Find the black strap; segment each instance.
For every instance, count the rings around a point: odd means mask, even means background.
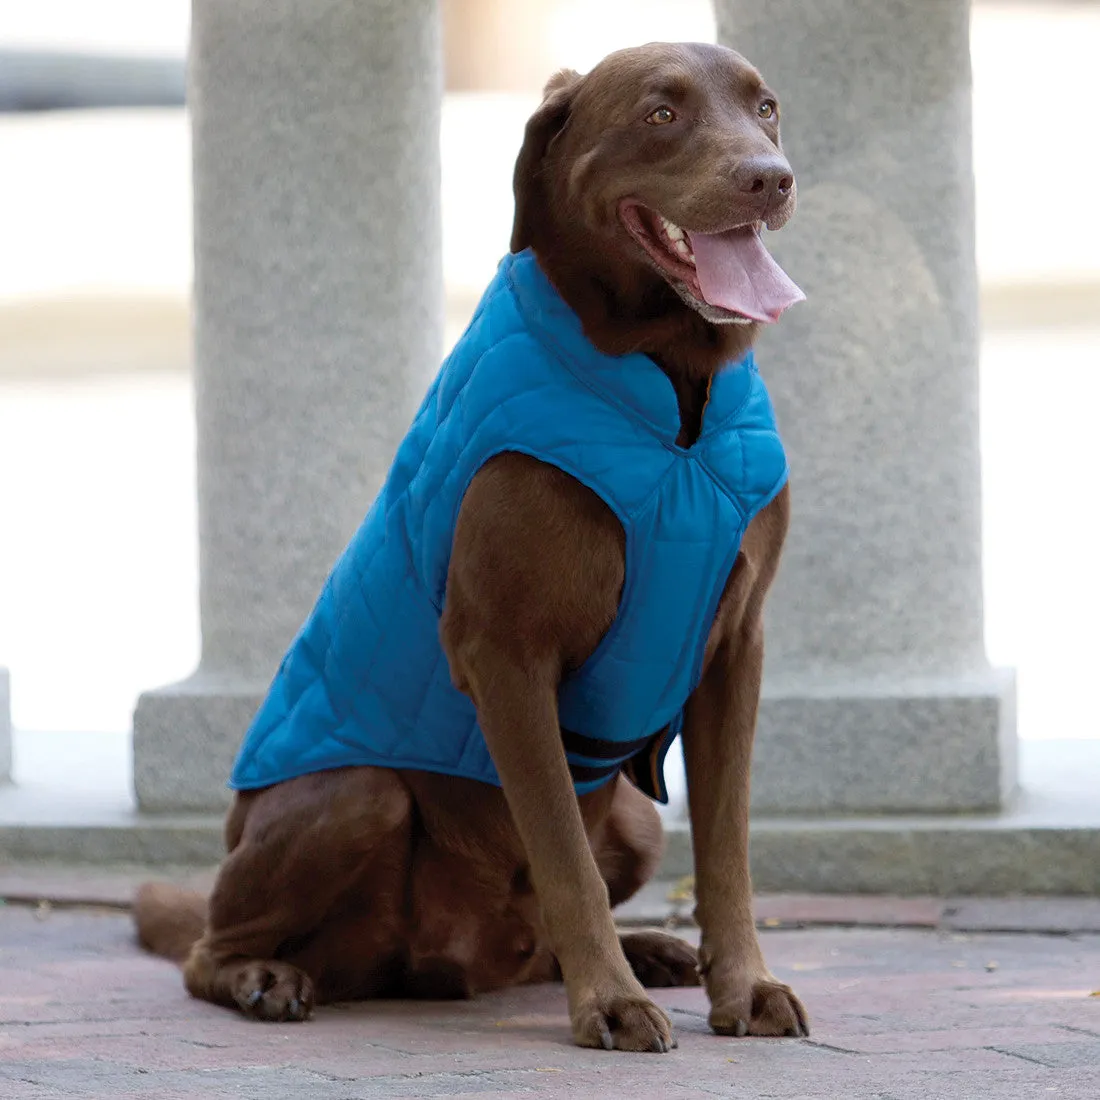
[[[580,764],[569,761],[570,772],[575,781],[586,782],[605,779],[619,771],[621,763],[617,761],[604,765],[595,766]]]
[[[631,741],[609,741],[596,739],[562,728],[561,733],[563,744],[566,752],[599,760],[612,760],[620,762],[633,756],[651,742],[653,734]]]

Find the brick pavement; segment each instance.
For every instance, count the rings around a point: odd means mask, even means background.
[[[174,967],[137,951],[124,913],[11,906],[0,908],[0,1096],[5,1100],[117,1097],[348,1100],[371,1097],[598,1097],[602,1100],[719,1096],[808,1100],[1014,1100],[1051,1095],[1063,1100],[1100,1098],[1100,995],[1100,936],[947,932],[943,929],[820,928],[764,931],[766,952],[777,973],[797,986],[815,1019],[811,1040],[721,1039],[708,1034],[704,998],[699,990],[657,991],[657,1000],[673,1014],[681,1046],[668,1056],[583,1051],[570,1045],[560,987],[532,988],[451,1004],[378,1003],[323,1009],[306,1025],[260,1025],[186,998]]]

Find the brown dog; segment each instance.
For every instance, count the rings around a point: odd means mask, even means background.
[[[685,706],[683,736],[695,857],[700,951],[660,932],[617,935],[610,909],[652,877],[662,852],[661,824],[651,803],[623,774],[578,799],[563,750],[557,711],[559,682],[589,659],[618,613],[625,568],[623,526],[601,498],[561,470],[516,452],[486,462],[462,499],[447,577],[441,636],[454,684],[472,699],[503,788],[428,772],[360,766],[327,770],[238,795],[226,825],[228,854],[209,900],[164,886],[144,886],[134,908],[141,941],[151,950],[181,960],[190,993],[264,1020],[304,1020],[315,1002],[383,996],[465,996],[515,983],[565,977],[574,1040],[588,1046],[661,1052],[675,1045],[668,1018],[646,995],[642,985],[706,984],[713,1030],[728,1035],[806,1035],[806,1012],[792,991],[769,973],[756,936],[748,862],[749,767],[762,665],[762,611],[788,525],[788,495],[785,487],[748,525],[707,640],[701,681]],[[727,303],[682,239],[743,232],[783,225],[794,209],[794,178],[780,150],[777,105],[755,68],[720,46],[656,44],[613,54],[586,76],[559,72],[528,125],[516,168],[513,253],[529,247],[598,350],[613,356],[642,351],[656,362],[674,386],[680,414],[679,447],[688,448],[699,438],[713,375],[750,348],[757,325]]]

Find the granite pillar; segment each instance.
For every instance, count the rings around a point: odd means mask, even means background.
[[[202,647],[200,666],[187,681],[143,694],[134,718],[135,788],[143,810],[205,810],[226,804],[225,781],[241,737],[282,655],[320,591],[325,575],[367,510],[440,356],[442,335],[439,179],[440,35],[437,0],[195,0],[189,72],[194,148],[195,254],[194,312]]]
[[[993,810],[1015,789],[1014,678],[989,667],[983,645],[977,359],[978,329],[970,120],[969,7],[967,0],[773,0],[717,0],[719,38],[757,63],[780,98],[784,144],[798,178],[798,212],[789,226],[766,242],[809,297],[761,340],[758,359],[773,394],[791,463],[793,524],[768,612],[766,677],[754,767],[754,809],[764,813]]]

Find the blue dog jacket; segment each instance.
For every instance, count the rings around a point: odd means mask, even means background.
[[[681,728],[683,707],[701,678],[705,642],[749,520],[782,490],[788,469],[767,392],[750,353],[714,376],[699,440],[688,449],[675,444],[680,425],[677,401],[669,378],[644,354],[607,357],[586,340],[579,319],[549,283],[530,250],[504,258],[469,327],[440,370],[399,449],[383,489],[326,582],[314,609],[291,646],[245,738],[230,781],[235,789],[256,789],[304,774],[353,764],[433,771],[500,785],[471,700],[453,687],[438,633],[456,521],[469,482],[490,457],[518,451],[560,468],[603,498],[625,531],[626,572],[618,616],[587,663],[564,679],[558,692],[562,736],[578,794],[597,788],[622,769],[650,796],[666,802],[662,770],[665,755]]]

